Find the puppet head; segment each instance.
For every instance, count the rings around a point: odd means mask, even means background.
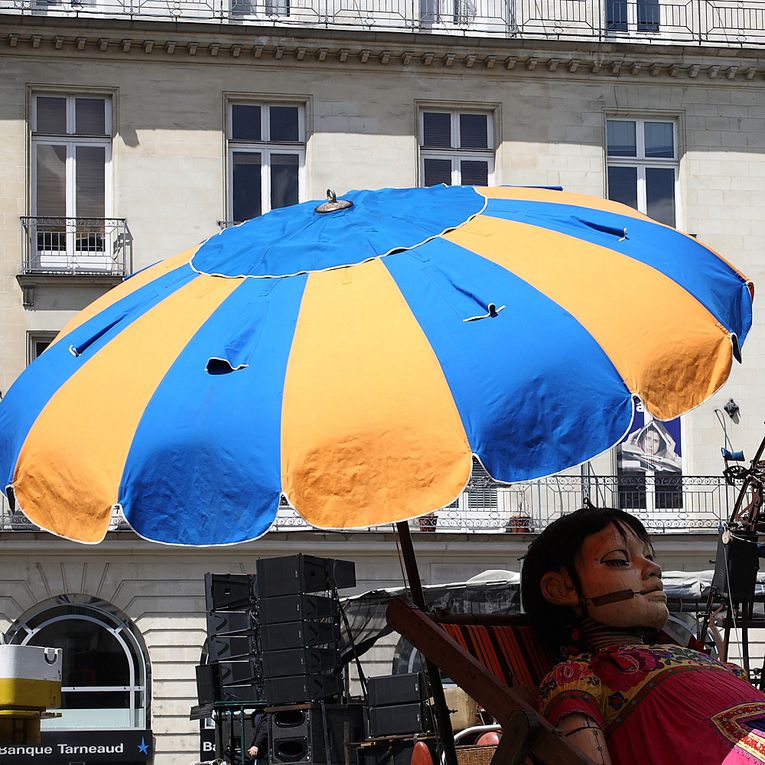
[[[661,581],[661,569],[653,560],[653,552],[645,528],[637,518],[623,511],[609,508],[585,508],[559,518],[548,526],[530,546],[524,562],[522,574],[522,596],[524,608],[538,637],[551,648],[557,648],[568,641],[571,626],[580,617],[587,616],[604,625],[617,628],[662,629],[668,614]],[[616,595],[611,601],[605,596]]]

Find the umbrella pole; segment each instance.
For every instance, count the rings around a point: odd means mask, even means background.
[[[434,703],[435,716],[443,750],[445,765],[458,765],[449,710],[447,706],[439,669],[436,665],[426,659],[425,663]],[[422,587],[409,526],[407,521],[396,523],[396,529],[398,534],[412,601],[423,612],[427,611]]]

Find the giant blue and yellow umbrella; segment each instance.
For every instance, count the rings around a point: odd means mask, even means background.
[[[192,545],[232,543],[259,537],[273,524],[282,494],[316,528],[344,529],[400,521],[447,505],[464,490],[475,454],[495,480],[510,482],[545,476],[585,461],[615,444],[629,431],[637,398],[658,419],[674,418],[700,404],[723,384],[751,325],[752,287],[742,273],[700,242],[618,203],[545,188],[435,188],[349,192],[351,206],[322,214],[313,202],[278,210],[212,237],[200,246],[139,272],[92,304],[65,327],[51,347],[21,375],[0,405],[0,480],[8,495],[34,523],[56,534],[85,542],[100,542],[116,505],[139,535],[162,542]]]

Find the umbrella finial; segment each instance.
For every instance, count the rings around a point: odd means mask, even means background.
[[[348,200],[338,200],[336,194],[333,189],[327,189],[327,201],[326,201],[314,209],[318,213],[325,213],[334,212],[340,210],[347,209],[353,206],[352,202]]]

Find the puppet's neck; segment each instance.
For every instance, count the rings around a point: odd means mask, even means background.
[[[625,645],[641,645],[645,643],[645,630],[639,627],[612,627],[596,621],[587,615],[583,615],[577,618],[575,626],[579,634],[576,642],[591,654],[606,648]]]

